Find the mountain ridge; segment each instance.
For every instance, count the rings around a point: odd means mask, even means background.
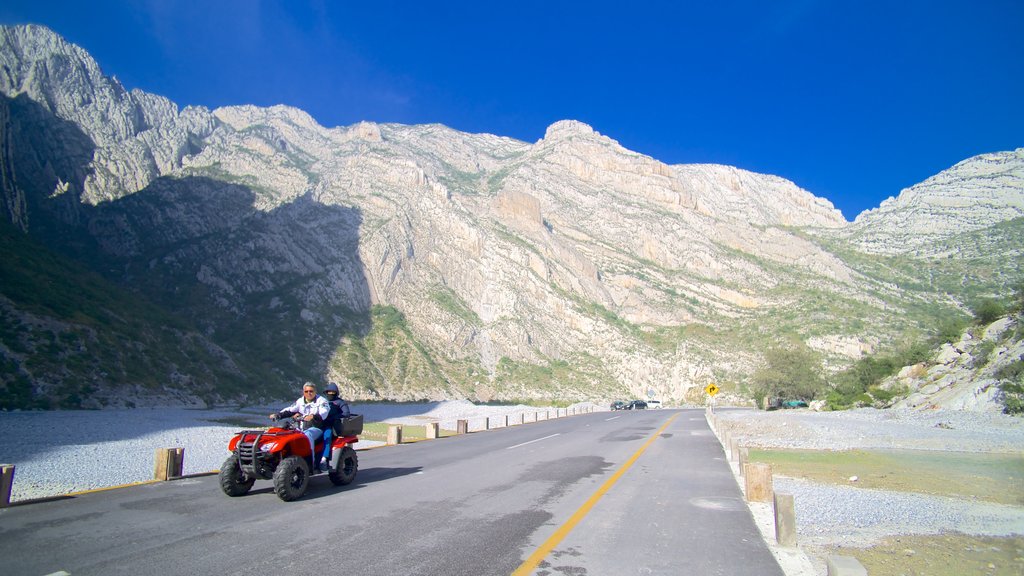
[[[113,283],[180,314],[240,365],[259,364],[266,368],[253,394],[279,393],[303,379],[338,380],[350,397],[513,399],[606,398],[655,394],[667,399],[692,400],[711,379],[741,393],[764,347],[781,340],[802,341],[822,353],[827,369],[836,369],[875,347],[926,331],[939,317],[961,313],[969,299],[1001,291],[1019,275],[1013,261],[986,250],[987,265],[977,268],[965,252],[950,263],[929,260],[942,244],[964,236],[952,223],[914,244],[893,233],[912,194],[849,224],[829,202],[781,178],[717,165],[670,165],[629,150],[580,121],[558,121],[534,144],[488,134],[466,134],[438,124],[413,126],[367,122],[326,129],[305,112],[288,106],[179,107],[165,98],[124,88],[101,73],[89,56],[40,26],[0,28],[4,130],[0,168],[3,212],[13,224],[56,251],[85,262]],[[1024,188],[1023,158],[1011,156],[994,198],[1007,208],[966,217],[975,233],[1011,221]],[[933,194],[953,194],[957,181],[975,181],[977,172],[943,175]],[[22,359],[15,366],[42,393],[68,377],[34,377]],[[221,387],[196,377],[193,387]],[[970,271],[970,282],[947,294]],[[234,380],[255,378],[240,368]],[[891,319],[910,312],[903,326]]]

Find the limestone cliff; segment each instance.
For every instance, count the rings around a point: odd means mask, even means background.
[[[579,121],[558,121],[534,144],[488,134],[465,134],[440,125],[359,124],[328,129],[297,108],[241,106],[212,110],[179,106],[160,96],[125,90],[84,52],[43,27],[0,27],[0,200],[5,218],[47,248],[87,266],[116,286],[178,316],[235,364],[220,380],[181,361],[174,370],[190,373],[194,387],[247,378],[250,365],[285,388],[305,378],[339,380],[349,396],[398,398],[563,399],[657,395],[666,400],[698,399],[696,391],[712,380],[739,391],[765,345],[791,338],[805,340],[836,368],[878,345],[915,331],[961,304],[948,288],[966,269],[925,259],[956,232],[983,234],[998,225],[1000,237],[1016,243],[1021,202],[1021,151],[973,159],[910,190],[850,225],[829,202],[778,177],[713,165],[669,165],[631,151]],[[42,394],[76,375],[47,360],[45,350],[12,340],[0,350],[8,367]],[[972,293],[998,290],[1020,274],[1013,262],[995,257],[971,282]],[[923,260],[897,267],[873,253],[906,254],[913,246]],[[11,327],[24,320],[25,304],[10,300],[4,319]],[[146,376],[173,388],[177,381],[159,370]]]

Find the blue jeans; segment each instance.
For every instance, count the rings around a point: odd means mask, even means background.
[[[315,442],[323,435],[323,431],[318,428],[312,427],[302,432],[307,436],[311,446],[311,456],[313,467],[317,466],[318,463],[315,458]]]
[[[324,444],[322,457],[329,460],[331,451],[332,429],[328,428],[323,433]]]

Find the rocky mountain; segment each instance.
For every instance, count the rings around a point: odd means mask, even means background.
[[[1020,194],[1019,184],[1024,176],[1024,147],[1014,151],[985,154],[968,159],[900,193],[898,197],[886,200],[879,208],[862,213],[843,233],[858,249],[871,253],[944,256],[944,240],[962,233],[985,229],[996,223],[1024,217],[1024,195]],[[1009,248],[1019,251],[1022,247],[1018,245]]]
[[[284,107],[182,108],[162,97],[124,88],[84,51],[41,26],[0,27],[0,205],[22,258],[4,262],[0,303],[2,375],[9,405],[71,405],[52,391],[74,389],[79,406],[116,405],[132,402],[207,402],[287,394],[301,379],[338,380],[352,398],[523,400],[606,399],[653,394],[670,401],[694,400],[711,380],[739,394],[766,346],[799,339],[820,352],[831,370],[871,350],[924,332],[977,296],[998,294],[1019,278],[1024,187],[1022,151],[971,158],[848,224],[830,203],[784,179],[716,165],[669,165],[631,151],[579,121],[556,122],[537,143],[456,131],[441,125],[360,124],[326,129],[301,110]],[[86,276],[93,291],[61,290],[64,306],[39,296],[38,286],[78,285]],[[114,301],[135,310],[130,326]],[[931,214],[941,214],[942,225],[926,225]]]

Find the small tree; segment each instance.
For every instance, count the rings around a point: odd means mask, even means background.
[[[825,385],[820,357],[802,342],[797,342],[790,345],[774,347],[766,351],[764,365],[756,370],[752,376],[753,390],[756,399],[784,397],[788,399],[811,400],[823,390]]]

